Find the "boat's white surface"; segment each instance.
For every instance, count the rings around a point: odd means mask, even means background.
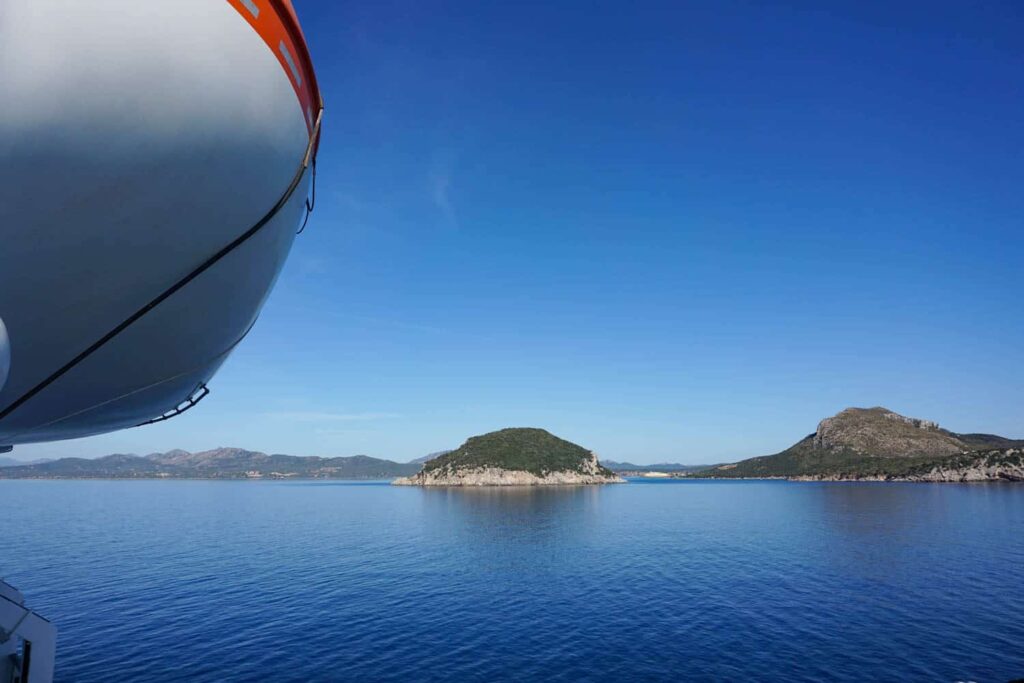
[[[56,639],[57,635],[55,627],[47,620],[24,605],[24,596],[16,589],[0,579],[0,682],[5,683],[12,681],[19,683],[51,683],[54,673]]]
[[[6,333],[0,330],[0,446],[75,437],[133,426],[171,410],[205,384],[252,325],[290,250],[310,182],[311,112],[297,97],[301,72],[281,67],[298,56],[273,51],[241,11],[274,12],[270,1],[176,0],[169,2],[46,0],[9,0],[0,6],[0,313]],[[253,236],[83,358],[86,351],[261,220],[282,197],[299,172],[302,176],[286,204]]]

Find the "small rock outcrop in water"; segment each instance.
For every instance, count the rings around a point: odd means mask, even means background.
[[[444,454],[425,463],[419,474],[394,480],[394,485],[429,486],[474,486],[567,485],[618,483],[624,480],[602,466],[593,453],[577,445],[559,438],[542,429],[512,428],[470,438],[459,449]]]
[[[697,476],[729,478],[787,478],[801,480],[957,481],[1024,481],[1024,442],[987,434],[956,433],[940,428],[936,422],[903,416],[881,407],[871,408],[849,408],[820,422],[816,431],[780,453],[709,468]]]

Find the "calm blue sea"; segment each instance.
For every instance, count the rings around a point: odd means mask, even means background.
[[[371,483],[125,481],[0,481],[0,572],[60,628],[57,678],[62,681],[243,681],[514,680],[1003,681],[1024,676],[1024,486],[751,482],[639,482],[602,488],[426,490]]]

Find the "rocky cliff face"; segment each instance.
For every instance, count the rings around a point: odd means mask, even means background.
[[[969,450],[969,446],[952,433],[942,429],[935,422],[903,416],[881,407],[871,408],[849,408],[820,422],[814,435],[813,447],[826,450],[845,449],[853,452],[876,457],[935,456],[951,455]]]
[[[942,429],[936,422],[903,416],[881,407],[869,408],[849,408],[820,422],[815,432],[782,452],[715,467],[703,472],[699,476],[731,478],[788,478],[801,480],[968,481],[1019,480],[1024,461],[1024,442],[988,434],[961,434]]]
[[[524,486],[547,485],[586,485],[625,482],[621,477],[603,472],[596,457],[592,456],[590,464],[584,471],[555,471],[539,475],[523,470],[509,470],[492,467],[483,467],[463,468],[447,467],[429,471],[424,471],[410,477],[399,478],[393,482],[394,485],[417,486]]]
[[[921,482],[972,482],[1005,481],[1024,482],[1024,450],[1009,449],[1005,451],[993,451],[978,455],[968,462],[955,458],[942,462],[919,468],[918,471],[904,474],[867,474],[861,475],[856,473],[805,475],[790,477],[794,480],[807,481],[898,481]]]

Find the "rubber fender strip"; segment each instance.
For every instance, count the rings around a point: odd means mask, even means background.
[[[249,229],[129,317],[52,374],[5,408],[0,413],[0,421],[76,366],[163,302],[247,241],[268,224],[285,205],[295,191],[311,162],[315,143],[319,135],[323,112],[322,107],[319,112],[302,161],[287,189],[268,213]]]

